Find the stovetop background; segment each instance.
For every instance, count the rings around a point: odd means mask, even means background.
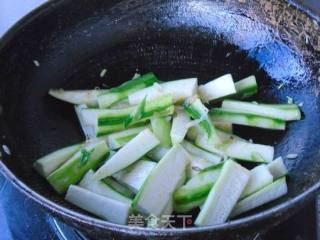
[[[27,200],[19,193],[14,190],[10,183],[6,182],[0,174],[0,240],[25,239],[59,239],[49,227],[47,216],[44,212],[39,212],[32,202]],[[315,203],[311,202],[297,214],[284,223],[276,227],[264,235],[257,236],[254,240],[264,239],[281,240],[309,240],[316,239],[317,228],[316,221],[316,212]],[[18,20],[30,11],[46,1],[47,0],[0,0],[0,37]],[[295,2],[303,3],[307,7],[320,15],[320,0],[298,0]],[[8,205],[14,207],[15,211],[9,211]],[[8,222],[9,224],[14,234],[10,233],[9,227]],[[34,221],[36,215],[36,223],[30,224],[31,221]],[[10,217],[6,218],[5,213],[10,214]],[[25,209],[30,209],[22,213]],[[19,219],[19,213],[20,212],[21,216]],[[18,215],[12,214],[14,212]]]

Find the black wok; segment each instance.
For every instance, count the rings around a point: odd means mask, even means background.
[[[8,145],[12,152],[10,156],[3,152],[3,158],[0,162],[0,170],[19,190],[55,216],[97,238],[114,239],[176,239],[184,237],[189,239],[236,239],[270,227],[287,218],[313,197],[320,184],[320,110],[319,90],[320,71],[320,30],[317,22],[298,8],[281,0],[212,1],[202,0],[154,0],[109,1],[99,0],[58,0],[49,2],[30,14],[12,28],[2,39],[0,45],[0,101],[2,108],[0,123],[1,143]],[[97,87],[114,86],[130,78],[137,69],[141,73],[153,70],[163,81],[186,77],[198,76],[202,83],[230,71],[236,80],[255,73],[260,87],[256,100],[277,103],[286,102],[288,96],[298,103],[303,103],[304,120],[289,124],[287,132],[253,131],[249,127],[236,130],[244,137],[252,137],[257,143],[276,144],[276,156],[298,153],[298,159],[285,161],[290,173],[288,195],[240,218],[221,225],[197,228],[156,230],[121,226],[97,219],[63,201],[32,168],[31,164],[36,158],[61,147],[81,141],[83,137],[72,107],[49,97],[47,93],[49,88],[81,89]],[[108,68],[106,78],[99,78],[102,68]],[[34,59],[40,63],[39,67],[35,66]]]

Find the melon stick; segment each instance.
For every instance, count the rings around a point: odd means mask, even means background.
[[[216,163],[214,163],[203,158],[197,156],[191,155],[191,160],[189,165],[187,169],[187,178],[189,179],[196,175],[198,173],[202,170],[205,169],[214,165],[216,165]]]
[[[283,160],[282,157],[279,157],[269,163],[268,164],[267,166],[271,174],[273,175],[274,179],[277,179],[287,175],[288,173],[288,169],[287,171],[286,165],[285,165]]]
[[[113,110],[115,109],[106,109],[102,110],[100,115],[98,117],[98,125],[100,126],[107,125],[124,124],[131,115],[130,114],[136,111],[139,107],[140,105],[123,109]],[[146,118],[150,118],[156,113],[162,112],[163,111],[172,106],[173,106],[172,96],[169,94],[158,97],[158,98],[148,101],[145,102],[145,104],[139,113],[140,117],[139,119],[135,119],[134,121],[137,121]]]
[[[129,100],[125,99],[123,100],[122,100],[116,103],[111,105],[110,108],[111,109],[122,109],[127,108],[131,106],[128,101]]]
[[[48,176],[47,180],[58,193],[64,193],[70,185],[78,183],[86,173],[88,170],[97,168],[101,165],[103,161],[107,159],[109,153],[109,149],[105,141],[101,141],[97,142],[90,142],[62,165]]]
[[[205,202],[206,198],[207,197],[201,197],[203,198],[194,199],[196,200],[184,203],[176,203],[174,204],[174,208],[175,212],[180,213],[187,213],[192,210],[200,206]]]
[[[100,108],[106,108],[128,97],[128,95],[146,87],[150,86],[156,82],[158,82],[158,80],[156,76],[152,73],[148,73],[136,78],[128,81],[117,87],[109,89],[107,92],[100,94],[97,98],[98,103]]]
[[[220,144],[215,146],[207,141],[205,136],[199,135],[195,141],[196,145],[208,151],[215,153],[222,153],[229,157],[241,160],[253,162],[268,162],[272,161],[274,154],[274,149],[272,146],[252,143],[244,140],[233,135],[224,133],[222,135],[229,137],[223,140]],[[261,158],[255,158],[258,153]]]
[[[113,133],[107,136],[107,141],[110,148],[111,149],[118,149],[122,147],[136,136],[142,131],[146,129],[146,127],[135,127],[137,128],[132,128],[128,129],[118,132]]]
[[[165,208],[159,217],[153,215],[149,215],[147,218],[147,221],[146,226],[152,228],[162,228],[167,227],[170,222],[170,216],[171,216],[174,209],[174,206],[172,198],[167,204]]]
[[[173,198],[176,204],[191,202],[192,202],[200,198],[207,197],[207,196],[211,189],[214,184],[217,180],[220,175],[223,164],[219,164],[215,166],[212,166],[201,171],[189,180],[188,179],[187,183],[176,190],[173,195]]]
[[[229,159],[224,165],[221,171],[220,175],[218,179],[211,189],[207,198],[200,212],[195,221],[195,226],[205,226],[224,223],[228,218],[232,210],[236,204],[249,179],[250,175],[250,171],[246,169],[237,163]]]
[[[71,103],[77,105],[84,104],[91,107],[95,107],[98,106],[97,97],[99,95],[108,91],[108,90],[104,89],[98,90],[72,90],[54,89],[50,89],[48,94],[60,100]]]
[[[66,201],[67,201],[77,206],[82,209],[87,211],[97,216],[114,223],[121,224],[126,224],[128,216],[130,212],[131,205],[128,203],[126,203],[102,196],[80,187],[79,186],[71,185],[68,189],[67,193],[65,197]]]
[[[286,124],[284,120],[282,120],[274,118],[266,117],[250,113],[246,113],[233,109],[218,108],[214,108],[212,109],[211,109],[209,114],[212,120],[218,122],[224,122],[234,124],[256,127],[268,129],[281,130],[285,130],[286,126]]]
[[[92,139],[96,137],[95,130],[94,126],[86,124],[86,123],[82,115],[82,110],[88,108],[87,105],[83,104],[79,104],[81,105],[76,105],[74,106],[75,110],[77,116],[82,130],[87,140],[90,139]]]
[[[234,82],[231,74],[226,74],[203,85],[199,86],[198,90],[202,101],[206,102],[204,103],[209,103],[209,102],[214,100],[218,100],[224,97],[229,96],[233,94],[236,94],[236,90]]]
[[[186,135],[188,131],[188,127],[187,125],[190,121],[190,119],[186,113],[180,110],[178,110],[177,109],[176,114],[173,118],[171,131],[170,133],[172,144],[177,144],[182,142]]]
[[[109,125],[124,124],[125,120],[129,117],[132,112],[134,112],[139,105],[135,106],[131,106],[126,108],[116,109],[104,109],[90,108],[82,109],[81,113],[83,120],[86,125],[93,125],[93,126],[97,125],[101,126],[105,125]],[[153,114],[157,112],[161,112],[172,106],[172,96],[167,94],[159,97],[153,100],[147,101],[143,110],[143,114],[142,118],[150,118]]]
[[[76,144],[58,150],[51,153],[39,159],[33,163],[33,167],[37,170],[38,173],[44,177],[46,177],[49,175],[69,159],[77,152],[80,150],[83,145],[84,144]]]
[[[219,144],[220,140],[216,132],[216,130],[208,116],[208,110],[204,105],[199,98],[191,98],[187,100],[186,100],[184,104],[184,111],[193,119],[199,121],[199,125],[202,130],[205,134],[207,139],[206,141],[211,143],[215,145],[215,144]]]
[[[170,149],[167,153],[159,162],[153,170],[145,181],[143,185],[133,201],[133,208],[144,214],[148,215],[152,214],[156,216],[160,216],[163,211],[166,207],[168,203],[171,199],[173,193],[178,187],[182,185],[185,180],[186,176],[186,169],[190,161],[190,155],[178,144]]]
[[[234,97],[242,99],[250,97],[258,92],[258,87],[255,76],[253,75],[251,75],[239,81],[235,82],[236,93],[233,95],[231,96]]]
[[[151,100],[159,97],[160,96],[167,94],[171,94],[173,97],[173,101],[174,103],[181,102],[197,93],[198,82],[197,78],[188,78],[190,79],[186,79],[164,82],[159,84],[155,84],[152,86],[141,90],[129,95],[128,98],[130,104],[132,105],[137,104],[140,102],[147,96],[147,100]]]
[[[156,147],[149,152],[148,151],[147,156],[151,159],[155,161],[160,161],[170,149],[171,148],[167,148],[160,146],[158,146]]]
[[[229,109],[233,109],[239,111],[237,112],[249,113],[265,117],[273,118],[278,119],[285,121],[301,120],[301,113],[299,108],[298,107],[294,108],[290,107],[286,108],[282,107],[275,107],[274,105],[262,104],[258,104],[241,101],[231,100],[224,100],[222,104],[222,108]]]
[[[231,214],[231,218],[239,215],[243,213],[270,202],[286,194],[287,194],[287,186],[285,177],[282,177],[258,191],[239,201],[234,208]]]
[[[111,177],[109,177],[101,180],[102,182],[106,184],[115,191],[124,196],[130,199],[132,199],[134,197],[135,193],[130,189],[124,185],[121,184],[115,180]],[[94,180],[94,177],[93,178]]]
[[[149,129],[146,129],[140,133],[125,145],[117,152],[101,167],[97,171],[94,176],[95,179],[99,180],[112,175],[117,172],[127,167],[139,159],[152,149],[158,145],[159,141],[153,134]]]
[[[202,158],[211,162],[214,164],[221,162],[222,158],[220,155],[206,151],[207,150],[202,149],[191,143],[187,141],[183,141],[181,144],[189,153],[200,158]]]
[[[97,194],[110,198],[120,201],[130,204],[131,204],[132,200],[131,199],[124,196],[113,189],[105,183],[101,181],[98,181],[93,179],[94,171],[90,170],[89,170],[80,182],[79,185],[81,187]]]
[[[269,184],[273,182],[273,177],[270,172],[267,166],[263,164],[258,166],[257,166],[250,171],[250,177],[248,182],[244,190],[241,195],[241,199],[259,190]]]
[[[170,134],[171,128],[171,121],[166,118],[167,117],[163,117],[153,116],[155,117],[151,118],[151,128],[154,134],[158,139],[160,142],[160,146],[167,148],[170,148],[172,145]]]
[[[156,165],[156,163],[152,161],[142,159],[124,169],[119,172],[115,173],[113,176],[116,180],[130,188],[134,193],[137,193],[152,170]]]
[[[146,122],[153,116],[149,116],[137,121],[138,122],[131,122],[128,127],[125,127],[124,123],[116,124],[112,125],[94,126],[96,136],[98,137],[103,136],[107,134],[113,133],[115,132],[124,130],[128,128],[138,127],[147,125],[147,123]],[[156,113],[158,117],[164,116],[168,116],[173,114],[174,112],[174,106],[171,106],[169,107],[163,111]]]

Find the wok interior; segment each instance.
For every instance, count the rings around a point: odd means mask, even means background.
[[[64,206],[70,207],[32,168],[32,162],[39,157],[63,146],[82,141],[83,137],[72,106],[49,97],[47,93],[50,88],[81,89],[91,89],[95,87],[110,87],[118,85],[132,77],[135,72],[144,73],[152,70],[162,81],[198,76],[200,84],[226,73],[231,73],[236,81],[253,73],[257,78],[260,92],[253,100],[274,103],[286,103],[288,95],[298,103],[303,103],[304,120],[288,124],[288,129],[284,132],[259,130],[250,128],[237,128],[238,133],[259,143],[276,144],[276,156],[285,156],[291,153],[298,154],[298,158],[293,160],[285,160],[290,172],[288,181],[289,187],[289,195],[263,208],[274,205],[296,196],[318,181],[320,170],[320,154],[318,147],[320,143],[318,85],[314,71],[318,63],[306,60],[311,56],[318,56],[319,52],[310,47],[308,55],[299,48],[301,42],[293,42],[296,48],[288,41],[283,41],[275,29],[263,17],[264,6],[249,1],[245,5],[236,2],[222,3],[202,0],[198,1],[159,1],[155,2],[127,1],[118,4],[114,1],[90,1],[86,9],[66,1],[59,8],[43,12],[36,21],[31,21],[23,26],[23,30],[13,35],[10,43],[0,51],[1,101],[3,105],[2,123],[3,143],[9,145],[13,155],[4,159],[5,163],[14,174],[32,189],[49,199]],[[109,71],[103,79],[99,77],[100,71],[105,68]],[[33,60],[40,61],[40,67],[33,66]],[[282,10],[290,13],[291,9]],[[282,2],[276,1],[280,7]],[[283,82],[283,87],[278,89]]]

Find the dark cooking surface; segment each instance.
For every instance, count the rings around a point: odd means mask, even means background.
[[[306,117],[303,121],[292,123],[286,133],[273,135],[262,131],[253,138],[262,143],[278,143],[275,154],[285,156],[289,153],[298,153],[298,159],[286,162],[290,169],[289,196],[275,203],[282,202],[298,195],[317,181],[320,170],[318,146],[320,142],[320,133],[317,126],[320,121],[318,92],[319,46],[316,41],[319,31],[314,22],[280,1],[249,1],[223,4],[219,1],[142,1],[124,1],[116,6],[114,1],[94,1],[82,0],[73,5],[70,0],[60,4],[53,0],[51,11],[42,13],[42,20],[25,26],[12,40],[9,46],[0,52],[0,73],[1,79],[0,94],[4,112],[1,119],[6,138],[3,142],[10,146],[15,160],[6,158],[4,162],[25,183],[38,193],[59,204],[69,207],[31,168],[31,163],[35,158],[52,150],[81,140],[82,136],[71,106],[57,101],[47,96],[47,88],[82,88],[106,85],[112,86],[128,79],[137,69],[141,72],[152,70],[164,80],[182,77],[199,76],[202,83],[224,73],[231,72],[237,80],[253,73],[257,75],[261,89],[258,99],[269,102],[286,102],[289,95],[298,103],[304,102],[303,110]],[[100,70],[105,67],[110,70],[103,82],[99,77]],[[39,60],[40,68],[34,67],[33,60]],[[280,91],[278,87],[282,83],[286,83]],[[274,217],[282,216],[280,210]]]

